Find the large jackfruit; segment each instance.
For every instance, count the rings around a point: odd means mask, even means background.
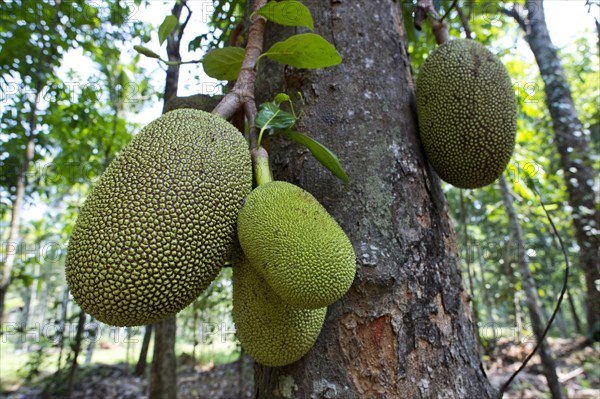
[[[334,302],[347,292],[353,281],[356,270],[355,256],[352,245],[342,229],[311,194],[292,184],[281,181],[273,181],[260,186],[251,192],[238,216],[238,237],[243,250],[252,265],[265,279],[278,296],[294,307],[306,309],[314,309],[326,306]]]
[[[83,205],[69,244],[66,263],[66,278],[73,297],[83,310],[103,322],[118,326],[130,326],[148,324],[175,314],[194,300],[218,274],[222,265],[230,255],[238,212],[246,195],[250,192],[252,182],[251,161],[246,141],[234,127],[221,118],[206,112],[182,108],[163,115],[145,127],[109,166]]]
[[[326,314],[326,308],[314,309],[299,309],[292,307],[281,300],[249,263],[240,249],[234,251],[233,268],[233,311],[232,315],[236,326],[236,334],[246,352],[259,363],[273,367],[286,365],[296,361],[306,354],[314,344],[321,330]]]
[[[451,40],[439,46],[423,63],[416,84],[416,97],[420,134],[426,155],[437,174],[448,183],[461,188],[476,188],[490,184],[498,178],[510,160],[515,144],[517,107],[513,86],[506,69],[497,57],[480,44],[472,40]]]

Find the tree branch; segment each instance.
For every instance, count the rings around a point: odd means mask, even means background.
[[[222,100],[212,112],[218,115],[225,119],[230,119],[241,106],[243,105],[251,130],[251,144],[256,138],[256,130],[254,126],[254,119],[256,115],[257,109],[254,97],[254,89],[256,78],[255,62],[262,53],[263,44],[264,30],[266,22],[265,18],[255,13],[259,9],[266,4],[267,0],[255,0],[251,12],[252,18],[249,30],[245,57],[243,61],[239,76],[233,88]]]
[[[433,5],[432,0],[418,0],[415,9],[415,13],[414,24],[416,29],[420,31],[422,30],[422,24],[425,19],[429,18],[431,22],[432,30],[438,44],[441,44],[445,42],[449,39],[448,26],[446,22],[442,20]]]
[[[515,7],[517,6],[513,6],[513,8],[509,9],[500,7],[499,10],[500,12],[515,19],[515,20],[519,25],[524,32],[527,32],[527,25],[525,16]]]
[[[469,23],[469,16],[465,14],[460,6],[456,6],[456,9],[458,14],[466,36],[469,40],[473,38],[473,34]]]
[[[187,19],[179,29],[173,30],[169,35],[167,39],[167,52],[169,61],[181,62],[180,47],[180,40],[183,35],[185,26],[187,23]],[[169,65],[167,69],[167,75],[164,93],[164,105],[169,100],[177,95],[178,84],[180,67],[178,63],[175,65]],[[183,0],[175,4],[172,9],[172,15],[176,17],[178,21],[181,15],[181,11],[186,4],[186,0]],[[163,106],[163,108],[163,114],[165,111]],[[188,19],[189,21],[190,15],[189,14]]]

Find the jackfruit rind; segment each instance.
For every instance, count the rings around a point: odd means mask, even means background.
[[[326,308],[314,309],[300,309],[294,308],[282,301],[249,263],[240,251],[236,251],[233,262],[233,307],[232,316],[236,326],[236,334],[244,350],[257,362],[267,366],[276,367],[293,363],[305,355],[314,344],[321,330],[326,314]]]
[[[69,244],[66,262],[66,279],[73,297],[83,310],[104,323],[119,326],[130,326],[148,324],[173,315],[193,301],[214,279],[230,253],[235,234],[236,218],[244,198],[251,191],[252,177],[249,151],[243,136],[231,125],[217,116],[199,110],[183,109],[166,113],[146,126],[108,167],[83,205]]]
[[[452,40],[441,45],[424,60],[416,84],[416,99],[421,140],[428,159],[434,169],[443,180],[459,188],[477,188],[490,184],[498,178],[510,160],[515,145],[517,106],[514,90],[508,72],[499,59],[482,45],[472,40]]]
[[[334,302],[346,293],[353,281],[356,270],[356,262],[353,247],[345,233],[337,223],[310,193],[292,184],[281,181],[273,181],[257,187],[248,196],[238,216],[238,237],[243,250],[252,265],[265,279],[278,296],[294,307],[306,309],[314,309],[326,306]]]

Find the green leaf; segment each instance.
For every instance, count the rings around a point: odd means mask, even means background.
[[[276,95],[274,99],[275,104],[279,105],[280,104],[284,102],[290,101],[290,96],[285,93],[280,93]]]
[[[261,104],[260,109],[255,119],[255,126],[260,129],[284,129],[289,128],[296,123],[295,117],[291,114],[282,110],[275,104],[271,102]]]
[[[26,287],[30,287],[32,284],[34,280],[34,277],[28,274],[25,274],[21,276],[21,277],[23,281],[23,285]]]
[[[270,1],[256,12],[271,21],[286,26],[303,26],[313,31],[314,29],[313,19],[310,12],[306,6],[295,0],[287,0],[279,2]]]
[[[160,45],[162,45],[169,35],[173,30],[176,26],[179,20],[173,15],[168,15],[163,21],[160,26],[158,31],[159,41]]]
[[[348,182],[348,177],[336,155],[323,145],[307,136],[295,131],[284,131],[283,134],[308,148],[314,157],[329,170],[331,171],[333,175],[337,177],[344,182]]]
[[[323,68],[339,64],[342,60],[334,46],[317,34],[308,33],[291,36],[284,41],[275,43],[264,55],[278,62],[300,68]]]
[[[238,47],[227,47],[213,50],[206,54],[202,61],[205,73],[211,77],[221,80],[236,80],[239,75],[244,57],[245,57],[245,49]]]
[[[160,56],[151,50],[143,46],[135,45],[134,48],[137,52],[150,58],[153,58],[160,59]]]

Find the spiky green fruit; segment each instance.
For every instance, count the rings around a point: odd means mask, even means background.
[[[490,184],[498,178],[510,160],[515,144],[517,107],[515,95],[511,80],[506,69],[497,57],[480,44],[472,40],[452,40],[441,45],[428,56],[421,68],[416,85],[416,97],[420,134],[427,158],[441,179],[459,188],[477,188]]]
[[[353,281],[356,270],[356,264],[354,250],[347,236],[337,223],[310,193],[292,184],[281,181],[273,181],[260,186],[251,192],[238,216],[238,237],[243,250],[252,265],[265,279],[278,296],[294,307],[306,309],[314,309],[326,306],[334,302],[347,292]]]
[[[236,326],[236,334],[246,352],[259,363],[273,367],[282,366],[295,362],[307,353],[314,344],[321,330],[326,314],[326,308],[314,309],[298,309],[290,306],[280,299],[250,264],[239,249],[235,253],[233,263],[233,311],[232,315]]]
[[[83,310],[102,322],[118,326],[131,326],[148,324],[173,315],[193,301],[212,281],[229,255],[235,236],[236,219],[244,198],[251,191],[252,177],[250,156],[245,139],[233,126],[217,116],[199,110],[183,109],[166,113],[146,126],[108,167],[82,207],[69,244],[66,265],[66,279],[73,297]]]

